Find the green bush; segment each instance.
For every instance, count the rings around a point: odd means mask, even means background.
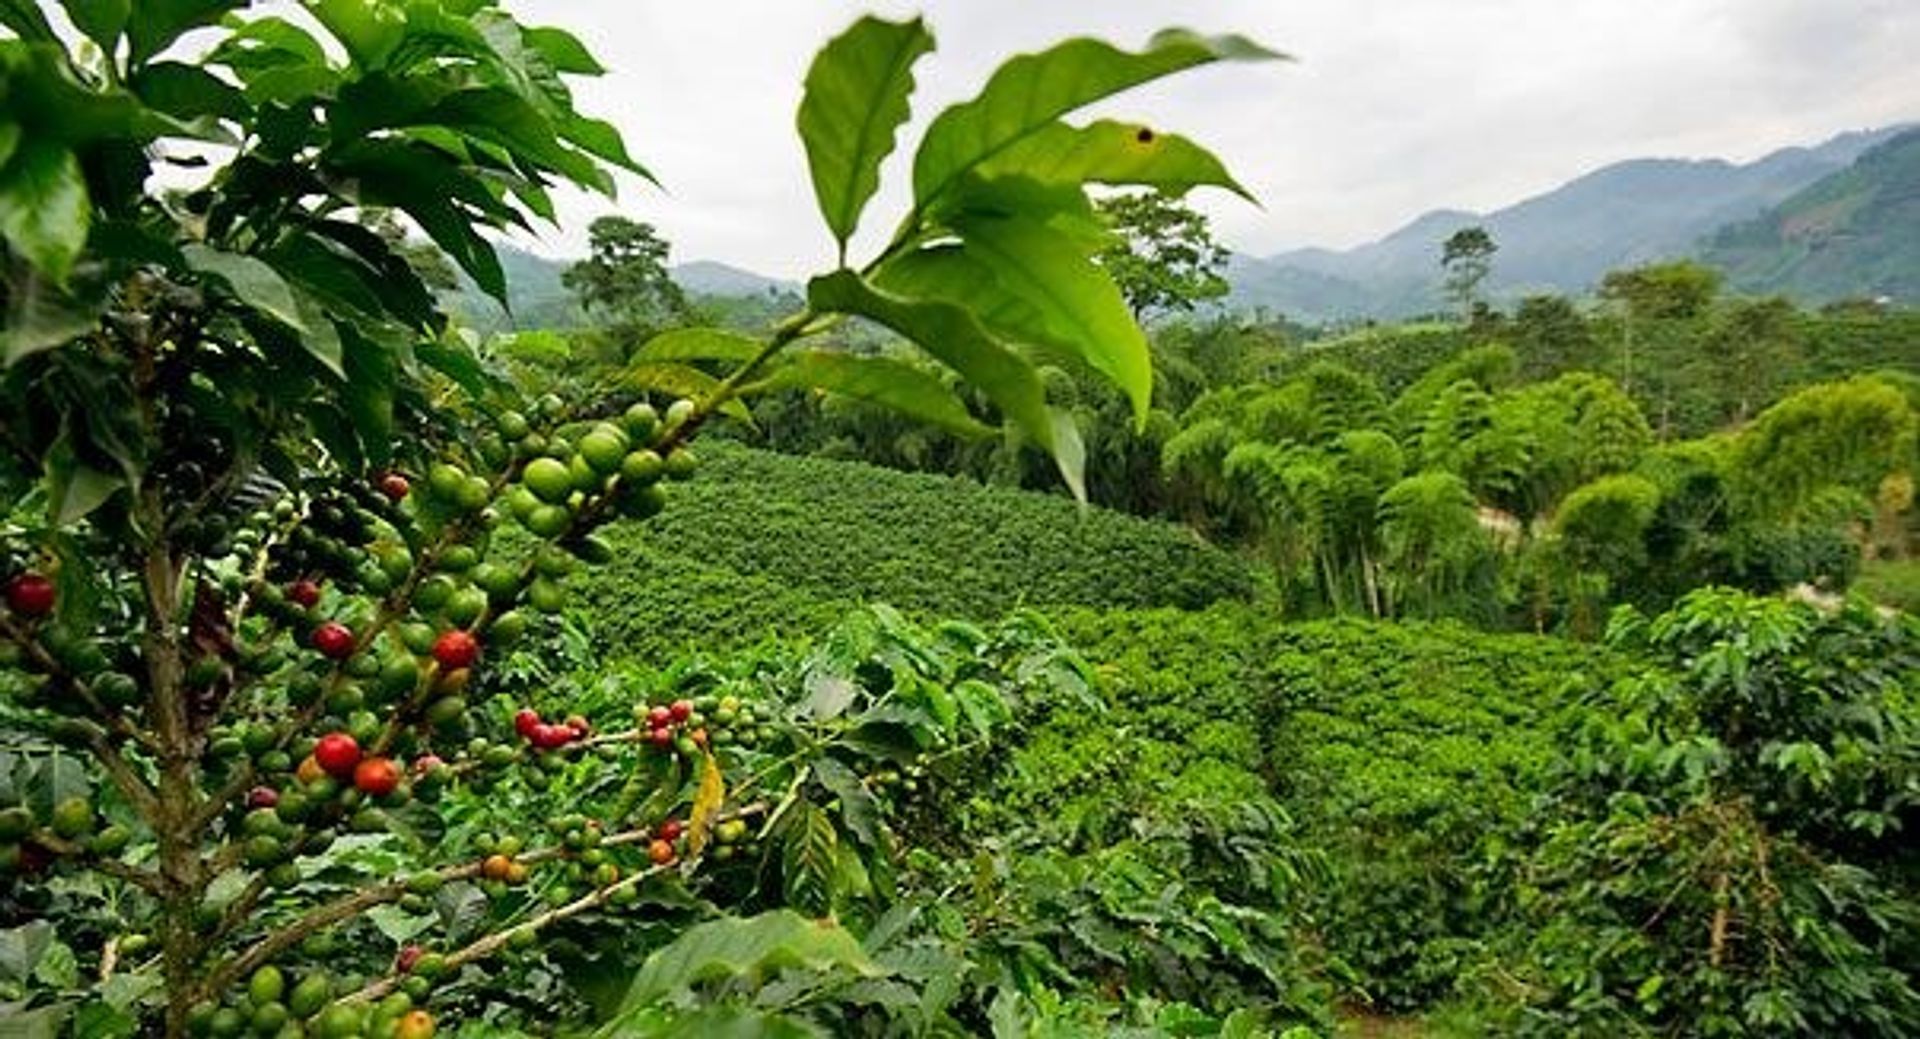
[[[1287,907],[1308,943],[1325,951],[1319,969],[1350,982],[1355,996],[1402,1010],[1441,998],[1513,916],[1509,845],[1548,784],[1563,735],[1579,724],[1578,694],[1622,674],[1626,661],[1598,647],[1532,636],[1483,634],[1462,626],[1337,620],[1287,625],[1253,607],[1223,604],[1206,611],[1066,612],[1060,618],[1062,632],[1092,660],[1106,687],[1105,717],[1056,719],[1028,736],[991,798],[1009,812],[1058,820],[1082,839],[1094,832],[1108,839],[1166,817],[1202,817],[1228,827],[1237,818],[1276,810],[1285,823],[1263,853],[1270,883],[1263,896]],[[1213,882],[1248,902],[1263,895],[1221,871]]]
[[[1509,1030],[1541,1035],[1910,1036],[1920,1029],[1919,856],[1910,835],[1920,784],[1920,711],[1913,685],[1920,662],[1920,625],[1908,617],[1884,617],[1857,602],[1837,611],[1702,588],[1656,619],[1623,609],[1610,629],[1608,641],[1659,666],[1594,696],[1586,731],[1569,747],[1556,798],[1544,802],[1521,892],[1529,925],[1513,931],[1522,948],[1495,988],[1516,1010]]]
[[[1019,606],[1190,607],[1251,596],[1252,581],[1241,562],[1173,525],[1078,506],[1067,498],[989,487],[949,477],[901,473],[861,464],[785,456],[723,443],[704,445],[702,479],[673,487],[675,507],[647,523],[612,527],[606,532],[618,558],[577,583],[595,632],[620,652],[655,660],[671,659],[689,645],[726,646],[817,631],[854,604],[885,601],[916,616],[992,620]]]

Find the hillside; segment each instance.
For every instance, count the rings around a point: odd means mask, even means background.
[[[1745,165],[1719,160],[1635,159],[1606,166],[1542,194],[1485,214],[1454,210],[1431,211],[1379,240],[1348,250],[1302,249],[1261,259],[1243,259],[1235,267],[1233,303],[1246,307],[1265,306],[1310,319],[1404,316],[1436,309],[1440,243],[1456,229],[1476,224],[1486,227],[1500,247],[1488,285],[1495,297],[1513,297],[1531,291],[1585,292],[1608,270],[1691,252],[1700,238],[1730,223],[1751,219],[1827,176],[1846,169],[1861,154],[1900,131],[1892,128],[1843,134],[1817,146],[1784,148]]]
[[[1194,607],[1251,596],[1249,571],[1236,557],[1203,543],[1182,527],[1079,505],[1064,497],[993,487],[951,477],[894,472],[865,464],[786,456],[720,441],[700,446],[705,463],[697,480],[670,488],[671,506],[654,520],[608,528],[619,558],[580,580],[579,597],[602,622],[595,631],[624,652],[666,660],[690,645],[738,644],[817,631],[860,603],[883,602],[919,616],[990,620],[1021,606]]]
[[[1707,240],[1704,260],[1726,271],[1733,286],[1750,292],[1783,293],[1810,300],[1884,296],[1907,304],[1920,299],[1920,130],[1910,130],[1871,149],[1849,167],[1817,181],[1758,218],[1727,227]]]

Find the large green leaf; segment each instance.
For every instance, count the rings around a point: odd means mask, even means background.
[[[406,33],[406,16],[401,8],[381,0],[304,0],[304,7],[344,45],[355,64],[365,70],[377,70],[383,67]]]
[[[259,258],[225,251],[194,242],[184,247],[182,252],[189,266],[196,271],[217,277],[228,285],[238,301],[269,316],[297,332],[309,332],[310,328],[298,305],[292,289],[274,268]]]
[[[189,120],[208,115],[237,120],[247,118],[252,108],[240,90],[199,67],[175,62],[154,62],[141,69],[129,82],[129,86],[150,108],[183,119]]]
[[[385,466],[391,459],[395,428],[394,405],[397,386],[398,368],[394,354],[376,342],[353,333],[349,326],[347,335],[343,337],[343,361],[345,381],[343,404],[361,440],[364,456],[370,465]]]
[[[729,1003],[719,1003],[678,1010],[662,1007],[647,1007],[621,1015],[606,1025],[597,1035],[622,1039],[826,1039],[827,1033],[810,1023],[779,1013],[765,1012]]]
[[[845,971],[863,977],[878,977],[886,972],[869,959],[853,935],[833,921],[811,920],[785,908],[749,918],[723,918],[694,926],[668,945],[650,954],[632,981],[622,1008],[631,1011],[669,1001],[688,1002],[694,985],[746,975],[765,977],[778,970]]]
[[[12,249],[57,284],[64,284],[86,242],[92,216],[88,190],[78,159],[71,151],[55,143],[29,135],[20,140],[9,163],[0,171],[0,232]]]
[[[526,44],[543,57],[556,72],[588,76],[600,76],[606,71],[577,37],[562,29],[550,27],[527,27],[523,32]]]
[[[104,294],[97,290],[80,299],[54,285],[47,279],[23,268],[19,276],[12,279],[7,287],[6,310],[0,317],[0,368],[11,365],[29,355],[59,346],[91,331],[105,305]]]
[[[1001,66],[976,98],[944,110],[928,129],[915,156],[913,181],[916,206],[924,210],[965,174],[1074,110],[1132,87],[1183,70],[1222,60],[1274,59],[1280,56],[1240,36],[1206,37],[1182,30],[1169,30],[1156,34],[1143,52],[1125,52],[1105,42],[1086,38],[1071,39],[1038,54],[1016,56]]]
[[[50,521],[56,526],[63,526],[78,521],[91,513],[126,484],[122,477],[96,468],[81,460],[73,446],[71,432],[64,432],[45,454],[44,463]]]
[[[762,351],[764,343],[739,333],[715,328],[699,327],[672,330],[651,338],[634,353],[633,359],[637,361],[662,362],[709,360],[743,363],[750,361]]]
[[[213,24],[228,12],[247,5],[248,0],[140,0],[131,4],[126,26],[126,34],[131,44],[131,59],[136,66],[165,50],[189,29]]]
[[[1130,185],[1150,186],[1177,196],[1198,185],[1223,187],[1253,202],[1252,196],[1234,180],[1216,156],[1190,140],[1177,135],[1159,133],[1141,125],[1105,120],[1080,128],[1060,122],[1050,124],[1013,145],[978,169],[982,177],[1024,176],[1046,183]]]
[[[129,17],[132,0],[61,0],[62,5],[75,27],[109,53],[115,52],[115,44]]]
[[[506,221],[501,205],[477,179],[464,172],[442,154],[426,146],[382,139],[340,156],[338,170],[342,175],[357,179],[361,203],[400,208],[490,296],[507,306],[505,276],[496,251],[476,230],[472,215],[455,203],[491,207],[486,210],[496,224]]]
[[[865,16],[820,51],[809,70],[797,122],[807,153],[812,180],[821,211],[843,254],[864,207],[878,188],[880,164],[893,150],[898,127],[910,117],[909,97],[914,87],[912,66],[920,57],[934,49],[934,40],[920,19],[897,23]]]
[[[1114,381],[1133,403],[1137,428],[1144,429],[1152,393],[1152,361],[1148,343],[1119,290],[1108,277],[1070,238],[1030,219],[974,217],[959,222],[965,250],[994,274],[996,283],[1008,293],[1037,310],[1056,343],[1068,344],[1079,357]]]
[[[967,308],[950,302],[904,298],[878,289],[853,272],[844,270],[813,279],[808,286],[809,303],[816,311],[866,317],[910,339],[982,391],[1013,424],[1050,453],[1077,497],[1084,499],[1084,454],[1076,434],[1064,441],[1061,421],[1047,406],[1044,386],[1032,364],[990,334]]]
[[[878,405],[964,436],[980,436],[993,432],[970,414],[961,400],[937,377],[909,363],[890,358],[858,356],[840,351],[813,350],[791,352],[770,382],[780,387],[823,391]]]
[[[465,134],[504,146],[518,158],[531,161],[562,174],[574,182],[610,196],[615,192],[612,177],[586,154],[563,145],[553,124],[535,107],[506,89],[462,90],[443,99],[419,117],[421,125],[454,127]]]
[[[12,31],[22,39],[31,42],[51,42],[57,39],[48,21],[35,0],[0,0],[0,25]]]
[[[711,398],[719,389],[721,381],[694,367],[676,363],[642,361],[630,364],[619,372],[617,381],[626,388],[657,391],[696,400]],[[720,406],[721,413],[751,425],[751,412],[737,399],[729,399]]]

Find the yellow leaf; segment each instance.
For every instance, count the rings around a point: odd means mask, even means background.
[[[715,818],[724,802],[726,791],[720,767],[710,752],[703,752],[703,772],[690,815],[690,823],[688,833],[688,845],[692,855],[698,856],[707,844],[712,831]]]

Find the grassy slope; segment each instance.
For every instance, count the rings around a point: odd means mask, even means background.
[[[694,481],[672,486],[669,509],[655,520],[608,529],[619,559],[577,582],[577,600],[589,608],[597,631],[614,649],[661,661],[692,647],[714,648],[821,631],[856,602],[885,602],[922,617],[989,620],[1020,606],[1189,607],[1251,595],[1249,572],[1236,557],[1201,543],[1184,528],[1075,505],[1071,500],[930,475],[901,473],[860,464],[780,455],[714,441],[699,448],[707,463]]]

